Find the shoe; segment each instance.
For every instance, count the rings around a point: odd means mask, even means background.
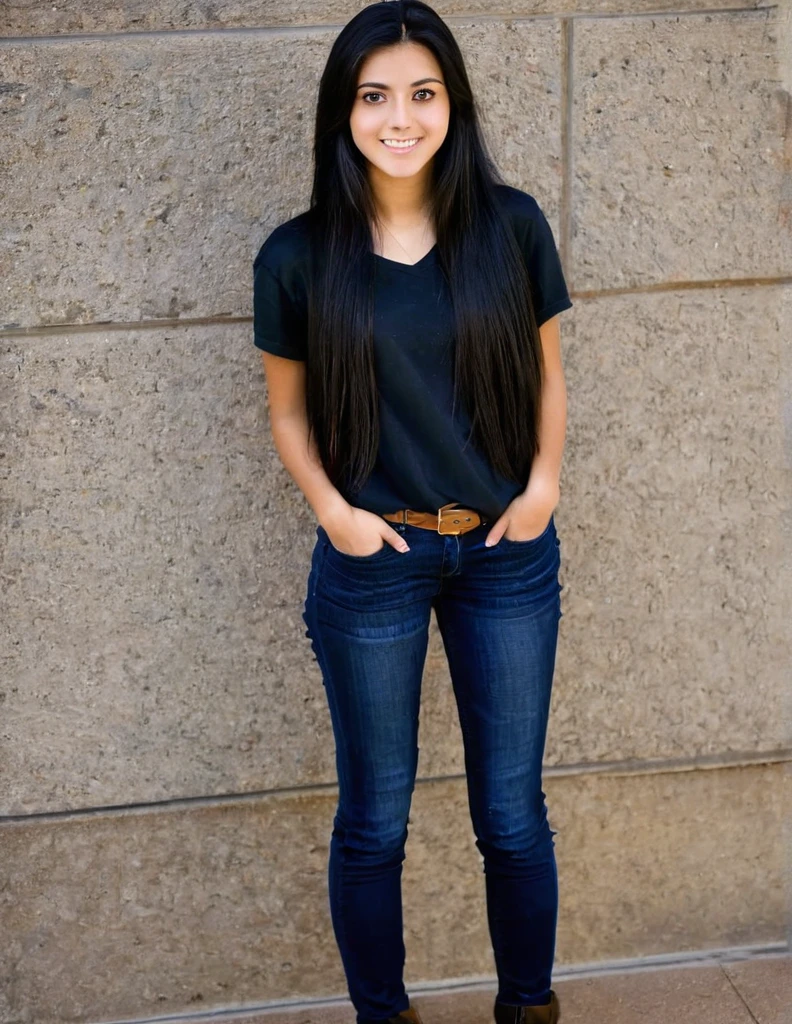
[[[423,1023],[416,1008],[411,1003],[409,1008],[403,1011],[396,1016],[389,1018],[389,1024],[423,1024]]]
[[[560,1018],[560,1003],[555,992],[551,989],[551,999],[549,1004],[534,1006],[518,1006],[501,1003],[496,1000],[494,1010],[495,1024],[557,1024]]]

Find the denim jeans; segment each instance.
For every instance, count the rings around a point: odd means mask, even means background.
[[[483,868],[488,925],[497,972],[499,1001],[519,1006],[549,1002],[558,908],[558,883],[554,847],[542,786],[542,766],[560,617],[560,544],[552,515],[541,536],[523,542],[503,538],[490,549],[483,544],[492,524],[482,524],[462,535],[445,535],[417,526],[388,523],[406,538],[411,550],[403,554],[387,543],[372,555],[356,556],[336,550],[322,526],[317,527],[303,617],[321,672],[334,734],[339,797],[329,844],[328,882],[331,919],[358,1024],[380,1024],[409,1006],[405,985],[401,878],[418,757],[419,704],[432,607],[435,613],[449,667],[463,740],[469,809]]]

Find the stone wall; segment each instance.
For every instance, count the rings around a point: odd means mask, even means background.
[[[39,3],[0,0],[0,578],[0,1021],[4,1024],[111,1021],[346,994],[326,900],[326,855],[336,795],[333,739],[323,688],[300,614],[316,524],[309,506],[280,463],[270,437],[262,364],[251,338],[251,261],[270,229],[308,206],[312,121],[318,77],[337,30],[362,4],[336,2]],[[562,886],[556,968],[783,946],[790,934],[783,823],[790,806],[791,398],[792,67],[789,6],[691,0],[490,3],[437,3],[463,47],[493,150],[508,181],[536,195],[554,227],[575,307],[561,319],[570,418],[557,525],[562,547],[562,619],[544,776]],[[462,745],[442,643],[433,621],[421,712],[421,755],[404,876],[408,984],[495,976],[486,923],[482,867],[468,816]]]

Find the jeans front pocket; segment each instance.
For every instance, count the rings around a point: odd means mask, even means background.
[[[555,532],[554,525],[554,517],[552,513],[545,528],[537,537],[524,540],[515,540],[508,538],[504,535],[501,538],[500,543],[518,548],[526,548],[533,545],[537,545],[548,539],[549,536]]]
[[[366,563],[377,560],[391,552],[395,552],[395,548],[386,541],[383,541],[382,547],[372,553],[365,555],[356,555],[340,551],[332,543],[326,531],[323,527],[319,526],[318,529],[327,545],[328,554],[341,560],[346,560],[353,563]]]

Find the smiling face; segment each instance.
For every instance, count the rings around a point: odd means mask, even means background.
[[[358,77],[358,88],[350,116],[350,128],[353,141],[369,162],[369,171],[376,176],[406,179],[425,174],[434,155],[443,143],[449,127],[450,103],[440,66],[431,51],[419,44],[409,42],[392,45],[374,52],[362,65]]]

